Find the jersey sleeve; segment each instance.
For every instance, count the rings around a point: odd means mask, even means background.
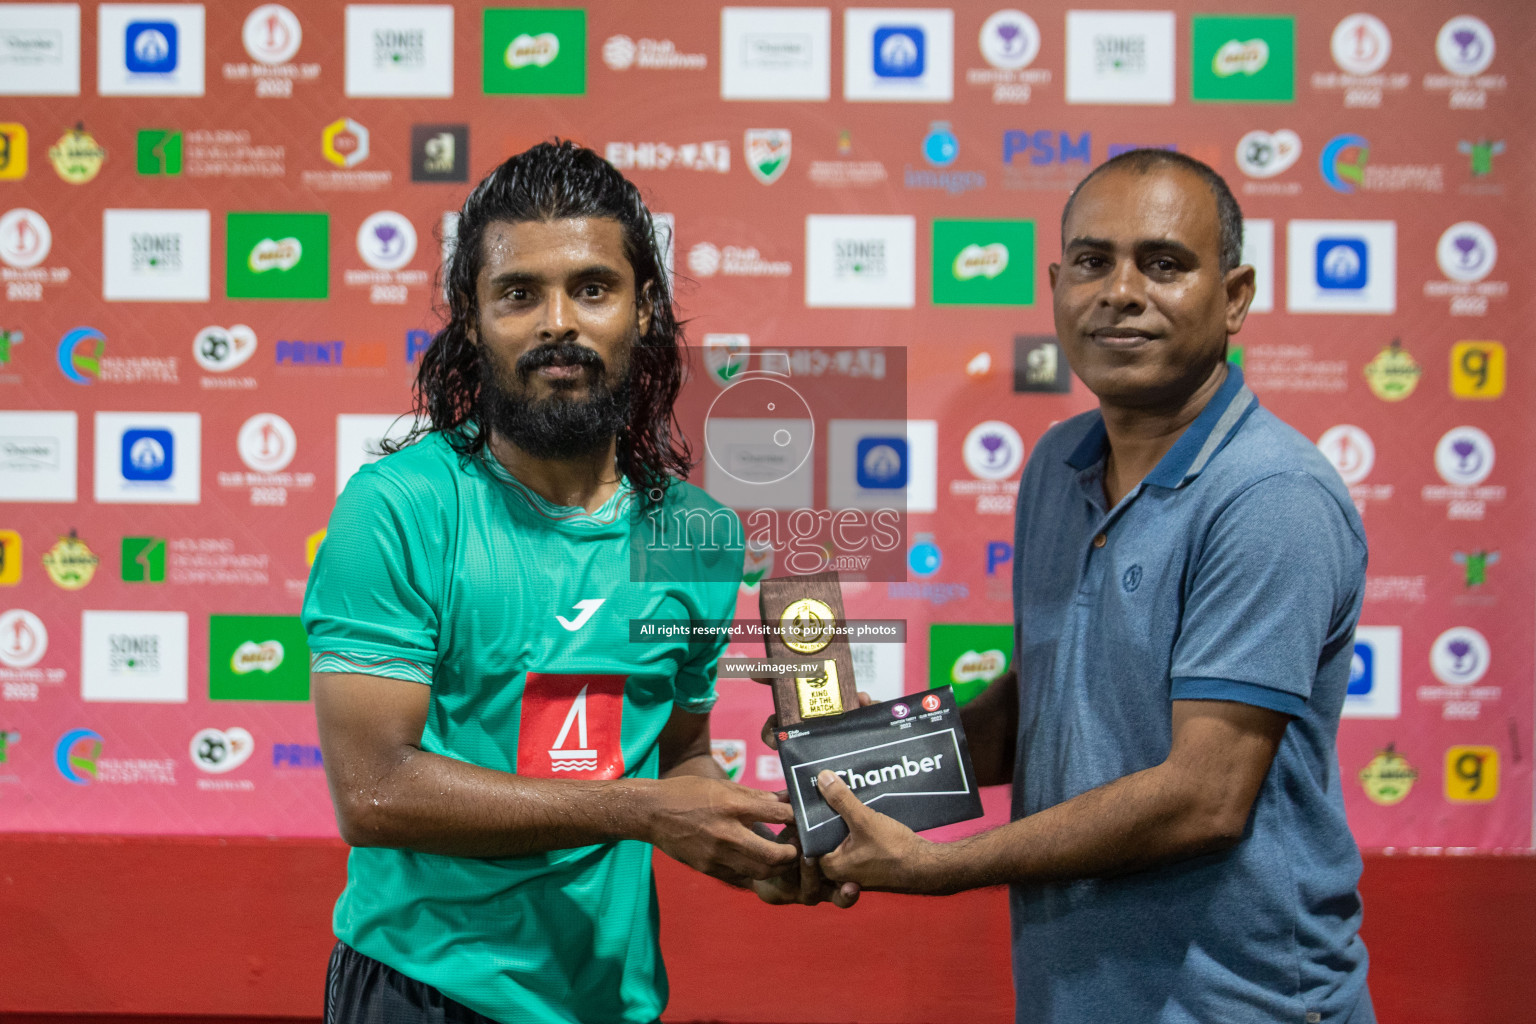
[[[696,639],[691,643],[688,657],[679,668],[674,681],[674,703],[686,711],[703,714],[713,708],[718,698],[716,687],[717,665],[729,644],[729,628],[735,614],[744,561],[744,543],[737,543],[740,520],[732,510],[730,514],[739,527],[731,542],[718,549],[695,552],[689,578],[693,580],[692,625],[706,627],[712,639]]]
[[[358,673],[431,684],[436,663],[438,626],[438,586],[425,553],[432,547],[399,487],[372,465],[353,476],[337,502],[311,572],[301,615],[308,635],[312,671]]]
[[[1363,589],[1366,548],[1333,497],[1315,479],[1299,471],[1270,476],[1245,490],[1222,511],[1207,534],[1188,593],[1172,663],[1171,699],[1215,699],[1248,703],[1295,716],[1304,712],[1325,646],[1351,631]]]

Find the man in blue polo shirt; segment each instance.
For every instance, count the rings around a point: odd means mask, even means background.
[[[1335,742],[1364,588],[1366,545],[1361,522],[1338,475],[1307,439],[1263,409],[1226,358],[1227,338],[1241,328],[1254,292],[1254,270],[1240,264],[1241,214],[1225,183],[1209,167],[1176,153],[1140,149],[1107,162],[1077,187],[1064,212],[1062,262],[1050,268],[1057,333],[1074,370],[1099,400],[1099,409],[1054,426],[1040,441],[1021,479],[1015,550],[1016,670],[966,707],[965,726],[981,781],[1013,784],[1013,823],[955,844],[933,844],[863,805],[829,772],[819,782],[851,827],[849,839],[820,862],[827,877],[873,888],[936,894],[1010,882],[1018,1022],[1093,1022],[1373,1022],[1356,888],[1362,864],[1345,819]]]

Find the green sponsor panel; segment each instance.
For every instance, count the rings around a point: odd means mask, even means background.
[[[142,175],[180,175],[182,171],[182,133],[178,131],[144,129],[137,132],[136,159],[137,172]]]
[[[936,305],[1001,306],[1029,306],[1034,304],[1034,270],[1035,226],[1032,220],[934,220],[932,231],[932,302]]]
[[[513,8],[489,8],[483,12],[483,91],[487,94],[553,95],[584,95],[586,91],[586,14],[584,9]]]
[[[126,582],[144,582],[157,583],[164,582],[166,570],[166,539],[162,537],[123,537],[121,543],[121,579]]]
[[[233,212],[226,215],[226,295],[233,299],[324,299],[328,297],[329,260],[328,241],[328,214],[305,212]]]
[[[963,705],[981,693],[989,683],[1005,673],[1011,665],[1014,643],[1014,631],[1012,625],[972,624],[937,624],[930,625],[929,644],[929,688],[953,685],[957,703]]]
[[[1192,98],[1197,101],[1218,102],[1295,102],[1295,18],[1287,16],[1236,16],[1210,15],[1193,17],[1191,30]]]
[[[307,701],[310,695],[309,652],[305,630],[299,616],[246,615],[214,615],[210,617],[209,642],[209,698],[220,700]]]

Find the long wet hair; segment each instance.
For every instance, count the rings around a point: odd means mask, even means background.
[[[404,441],[385,445],[388,451],[398,450],[437,431],[465,458],[482,452],[489,440],[489,424],[483,422],[482,386],[491,371],[482,348],[471,340],[479,312],[477,286],[484,259],[483,237],[492,222],[544,222],[572,218],[612,218],[622,225],[625,255],[632,269],[638,296],[648,296],[652,310],[648,329],[632,348],[629,377],[631,395],[628,421],[616,437],[617,468],[631,482],[644,505],[654,504],[672,481],[686,478],[694,459],[673,412],[683,378],[683,329],[676,316],[653,220],[636,187],[594,151],[559,139],[537,145],[499,165],[471,191],[460,211],[456,238],[443,270],[447,322],[426,347],[413,389],[415,425]]]

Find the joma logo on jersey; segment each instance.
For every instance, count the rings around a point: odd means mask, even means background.
[[[567,631],[576,631],[582,628],[603,603],[607,599],[586,599],[576,603],[574,607],[579,610],[579,614],[573,619],[568,619],[564,616],[556,614],[556,618]]]
[[[533,777],[585,779],[609,779],[621,777],[625,771],[621,740],[625,675],[560,675],[529,672],[525,679],[518,739],[517,774]]]

